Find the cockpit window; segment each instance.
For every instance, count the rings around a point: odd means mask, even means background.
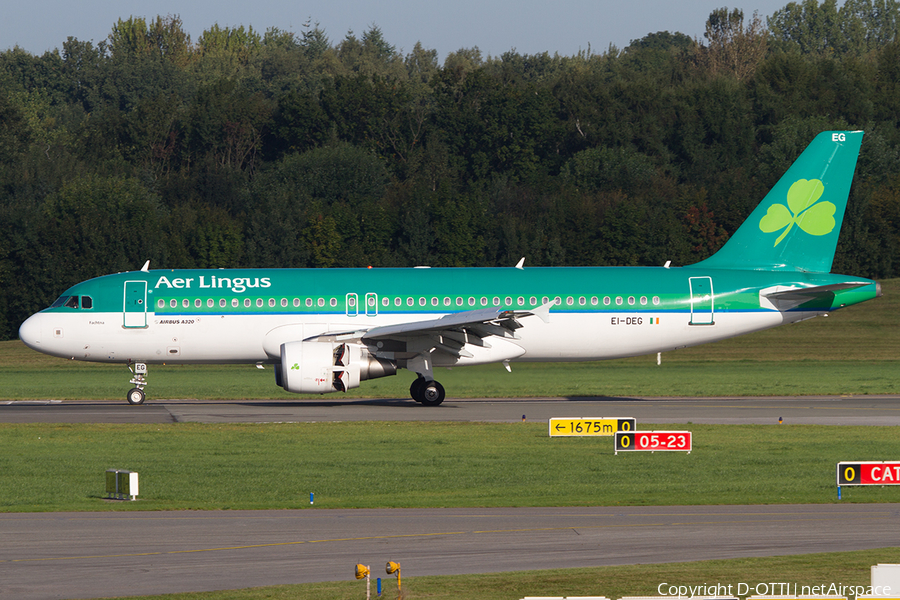
[[[69,308],[78,309],[80,308],[89,310],[93,308],[93,301],[91,296],[80,296],[80,303],[79,300],[79,296],[67,296],[65,295],[60,297],[52,304],[50,308],[56,308],[64,306]]]

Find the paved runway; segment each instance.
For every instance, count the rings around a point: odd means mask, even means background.
[[[552,417],[630,416],[642,423],[774,424],[781,418],[788,423],[840,425],[900,425],[900,396],[885,396],[749,397],[733,398],[557,398],[499,399],[448,399],[440,407],[425,407],[406,399],[366,400],[257,400],[235,401],[155,400],[140,406],[130,406],[124,402],[15,402],[0,404],[0,422],[92,422],[115,423],[198,422],[207,423],[230,422],[292,422],[413,420],[513,422],[525,418],[530,421],[546,421]]]
[[[448,509],[229,511],[212,512],[0,513],[0,599],[86,598],[241,588],[275,584],[350,579],[357,561],[379,570],[388,559],[401,562],[405,576],[472,573],[809,553],[897,546],[900,539],[900,504],[839,504],[835,505]],[[780,416],[787,423],[900,425],[900,398],[893,396],[853,397],[715,398],[559,398],[447,400],[441,407],[423,407],[408,400],[292,401],[252,401],[206,402],[187,400],[151,401],[141,407],[109,402],[15,403],[0,404],[0,422],[300,422],[374,420],[520,421],[545,421],[550,417],[634,416],[640,423],[776,423]]]
[[[387,560],[401,562],[404,576],[472,573],[782,555],[896,546],[900,529],[900,504],[834,505],[444,509],[332,510],[0,514],[0,597],[21,599],[80,598],[226,589],[300,582],[350,580],[356,562],[371,565],[377,577]],[[774,572],[772,581],[784,581]]]

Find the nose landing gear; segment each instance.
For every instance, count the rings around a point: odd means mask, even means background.
[[[145,393],[142,388],[147,385],[146,376],[148,366],[144,363],[134,363],[134,369],[129,363],[129,370],[134,374],[130,383],[136,386],[127,393],[126,399],[130,405],[139,405],[143,403],[145,399]]]

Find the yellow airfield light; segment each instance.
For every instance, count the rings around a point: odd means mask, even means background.
[[[355,578],[358,580],[365,578],[366,580],[366,599],[370,600],[371,596],[370,577],[370,567],[362,564],[357,564],[355,567]],[[380,584],[379,586],[379,594],[380,592]]]
[[[386,565],[386,574],[393,574],[396,572],[397,576],[398,586],[398,599],[402,596],[401,587],[401,565],[398,563],[392,561],[388,561]]]

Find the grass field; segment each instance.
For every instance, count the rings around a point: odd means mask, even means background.
[[[662,366],[656,366],[656,355],[596,363],[512,364],[512,373],[507,373],[500,364],[438,371],[436,377],[448,391],[448,397],[556,396],[672,396],[875,394],[900,394],[900,280],[883,281],[884,297],[830,315],[726,341],[662,354]],[[0,342],[0,400],[43,399],[110,399],[122,401],[131,375],[124,366],[67,361],[33,352],[18,341]],[[242,399],[247,398],[299,398],[275,386],[272,369],[259,370],[252,366],[150,366],[148,398]],[[403,370],[398,376],[370,381],[341,397],[406,398],[413,375]]]
[[[667,428],[692,430],[694,452],[614,454],[612,438],[549,438],[546,423],[357,422],[353,423],[123,425],[119,424],[56,424],[0,425],[0,510],[5,512],[62,511],[309,508],[309,492],[315,493],[316,508],[464,507],[836,503],[835,464],[842,460],[884,460],[900,456],[900,428],[799,425],[674,425]],[[107,468],[123,468],[140,472],[140,501],[113,503],[104,501],[104,475]],[[843,502],[900,502],[900,487],[844,488]]]

